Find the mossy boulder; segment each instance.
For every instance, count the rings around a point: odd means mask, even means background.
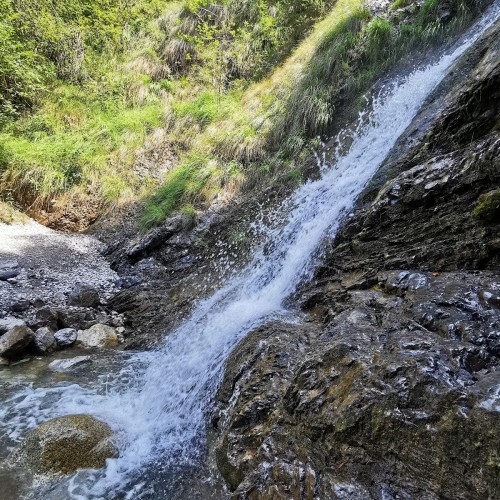
[[[44,423],[28,434],[20,446],[14,453],[12,457],[14,461],[30,468],[34,473],[51,475],[72,474],[78,469],[96,469],[104,467],[106,459],[117,457],[118,453],[116,448],[112,441],[113,432],[108,425],[89,415],[79,414],[54,418]]]
[[[479,197],[478,203],[474,209],[472,213],[473,217],[490,222],[500,222],[500,189],[496,189],[484,194]]]

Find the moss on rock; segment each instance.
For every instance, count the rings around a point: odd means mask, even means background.
[[[472,212],[472,216],[478,219],[484,220],[490,222],[500,221],[500,189],[497,189],[481,195],[478,200],[478,203]]]
[[[110,427],[106,424],[89,415],[79,414],[55,418],[44,423],[28,434],[24,441],[14,453],[13,460],[31,468],[35,474],[70,474],[79,469],[96,469],[104,467],[106,459],[116,457],[118,452],[111,440],[113,433]]]

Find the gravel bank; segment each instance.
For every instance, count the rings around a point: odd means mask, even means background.
[[[0,280],[0,309],[4,309],[14,301],[21,299],[32,301],[39,299],[48,304],[61,305],[65,303],[67,294],[80,282],[98,289],[104,299],[114,290],[114,282],[118,277],[98,250],[102,244],[95,238],[79,234],[58,233],[31,220],[25,224],[0,225],[0,270],[18,271],[18,275],[6,280]]]

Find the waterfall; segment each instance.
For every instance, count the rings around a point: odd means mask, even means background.
[[[203,447],[207,414],[223,373],[224,364],[233,348],[248,332],[274,317],[286,314],[284,303],[299,283],[311,275],[322,241],[334,235],[345,216],[351,211],[356,199],[415,116],[427,97],[446,75],[453,64],[495,20],[500,12],[500,6],[497,2],[451,52],[444,55],[436,62],[384,87],[371,103],[370,111],[362,115],[354,132],[350,149],[321,168],[321,179],[305,182],[283,206],[284,223],[276,228],[266,228],[263,243],[255,251],[249,264],[209,298],[200,302],[187,320],[167,337],[162,347],[153,352],[130,355],[123,360],[125,366],[113,382],[113,389],[82,387],[74,384],[46,389],[27,386],[5,403],[0,415],[13,438],[39,422],[56,415],[71,413],[90,413],[108,422],[117,432],[120,458],[109,460],[105,471],[79,473],[66,483],[72,498],[113,498],[127,484],[120,498],[137,498],[144,485],[140,478],[149,468],[167,469],[173,465],[194,463]],[[56,401],[50,407],[42,401]]]

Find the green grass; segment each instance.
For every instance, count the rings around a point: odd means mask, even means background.
[[[141,192],[142,188],[131,168],[137,150],[144,145],[149,130],[163,124],[165,90],[146,73],[154,64],[138,64],[133,53],[141,54],[143,62],[152,53],[154,26],[148,25],[170,1],[166,0],[129,0],[124,4],[110,0],[81,0],[53,2],[49,0],[0,0],[0,35],[2,39],[0,50],[0,198],[11,200],[25,208],[41,207],[69,193],[87,194],[99,197],[106,203],[132,191]]]
[[[236,106],[241,94],[237,92],[229,92],[224,94],[220,94],[211,89],[202,91],[195,97],[186,101],[179,100],[173,102],[172,107],[176,120],[188,118],[195,122],[203,129],[207,126],[217,120],[221,120],[231,114]]]
[[[32,203],[36,199],[40,204],[76,186],[99,193],[107,200],[117,199],[131,181],[131,176],[127,169],[132,163],[135,150],[142,145],[149,130],[162,122],[162,108],[158,98],[139,106],[126,106],[112,91],[93,100],[85,90],[71,85],[65,85],[55,89],[51,99],[37,112],[4,128],[0,134],[0,163],[4,170],[2,181],[4,190],[18,192],[18,198],[25,198],[25,203]]]
[[[210,174],[209,169],[211,158],[207,155],[196,153],[190,153],[179,166],[168,174],[164,184],[153,197],[149,199],[141,218],[141,223],[145,228],[161,222],[188,197],[196,196],[205,185]]]
[[[410,3],[410,0],[396,0],[391,4],[391,8],[394,10],[396,10],[405,6]]]
[[[50,1],[17,0],[25,8],[18,14],[12,0],[0,0],[0,35],[4,41],[0,53],[0,195],[24,207],[37,206],[75,194],[97,194],[103,205],[124,196],[146,197],[142,223],[145,228],[162,222],[174,210],[188,211],[208,205],[222,191],[228,193],[278,177],[293,186],[302,179],[301,168],[318,136],[331,130],[341,106],[351,103],[354,110],[363,95],[378,78],[416,51],[423,54],[452,37],[479,12],[485,1],[450,0],[452,19],[444,25],[438,22],[438,0],[425,0],[420,9],[409,0],[396,0],[384,17],[372,17],[362,0],[222,0],[218,5],[204,0],[127,0],[126,6],[107,0]],[[154,179],[136,175],[134,167],[144,145],[153,140],[150,131],[163,127],[161,147],[167,147],[178,160],[160,187]],[[411,4],[410,14],[398,12],[399,7]]]
[[[233,100],[231,113],[219,115],[213,94],[202,94],[185,104],[173,104],[178,116],[192,116],[201,126],[193,137],[180,125],[171,129],[171,140],[182,142],[182,137],[189,136],[189,140],[182,144],[193,154],[209,153],[216,173],[227,162],[236,160],[239,166],[236,175],[244,175],[251,185],[251,178],[269,178],[278,174],[293,184],[300,179],[300,166],[307,156],[315,136],[327,132],[335,121],[338,106],[341,101],[353,102],[353,107],[376,80],[415,51],[423,54],[444,41],[448,40],[476,15],[480,12],[480,2],[473,6],[461,0],[452,0],[451,7],[454,16],[451,22],[441,25],[437,19],[437,0],[426,0],[412,18],[384,17],[371,17],[362,0],[338,0],[326,18],[317,24],[314,29],[285,61],[265,78],[242,89],[239,101]],[[183,188],[182,194],[176,197],[171,195],[170,186],[179,184],[174,170],[168,177],[163,188],[149,201],[143,222],[145,226],[160,222],[182,203],[192,202],[189,192]],[[203,199],[204,183],[199,192],[191,191],[199,199]],[[219,185],[222,190],[230,175]],[[195,171],[189,170],[189,179],[195,175]]]

